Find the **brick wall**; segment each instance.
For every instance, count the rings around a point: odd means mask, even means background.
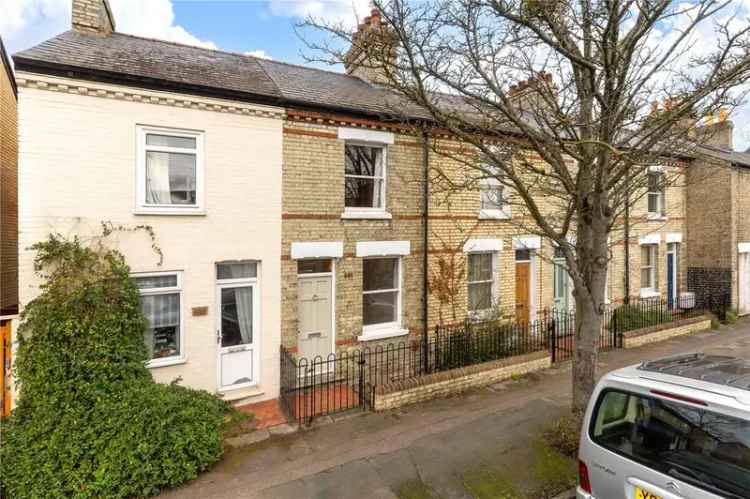
[[[740,239],[750,235],[750,223],[744,209],[749,208],[746,193],[750,183],[746,173],[723,162],[701,159],[694,162],[688,171],[687,192],[688,279],[688,288],[696,293],[699,303],[707,305],[711,303],[729,303],[736,308],[737,302],[737,244]]]
[[[423,178],[422,149],[418,138],[402,130],[395,130],[395,143],[387,147],[387,187],[386,210],[393,217],[389,220],[344,220],[344,141],[338,138],[338,127],[377,126],[387,129],[380,123],[315,116],[291,110],[284,131],[282,282],[282,342],[293,351],[298,343],[297,262],[291,259],[291,246],[293,242],[342,241],[344,255],[335,265],[335,337],[337,349],[372,346],[372,342],[360,343],[358,339],[362,334],[362,259],[355,256],[356,243],[362,241],[409,240],[412,253],[403,258],[403,325],[415,336],[421,334],[425,322],[422,316],[423,248]],[[516,267],[513,237],[533,235],[533,224],[522,206],[513,204],[510,219],[485,219],[480,216],[479,184],[471,181],[477,172],[450,155],[468,150],[458,141],[441,138],[429,144],[430,189],[428,258],[430,289],[428,296],[429,314],[427,321],[430,331],[437,324],[463,321],[467,314],[467,255],[462,248],[468,239],[501,239],[503,246],[496,259],[495,313],[513,319],[516,304]],[[631,232],[631,294],[637,296],[641,286],[639,236],[654,233],[659,235],[658,275],[659,290],[666,299],[667,253],[667,234],[678,235],[682,240],[680,245],[679,290],[687,288],[685,225],[685,187],[678,181],[666,190],[667,216],[661,220],[648,220],[645,196],[634,203]],[[533,265],[533,300],[538,315],[553,307],[553,244],[543,238]],[[624,264],[622,236],[613,234],[608,296],[615,300],[622,300],[623,284],[621,277]],[[440,296],[433,285],[437,281],[452,282],[455,293]],[[543,209],[553,211],[560,207],[542,201]],[[683,171],[679,165],[670,170],[679,178]],[[446,179],[464,188],[446,188]],[[528,156],[531,160],[543,165],[538,157]]]
[[[105,35],[113,32],[115,28],[115,24],[111,9],[107,0],[73,0],[71,16],[73,29],[80,32],[90,34],[101,34]]]
[[[623,336],[623,348],[633,348],[647,344],[666,340],[675,337],[696,332],[707,330],[711,328],[711,320],[707,317],[697,317],[699,318],[689,319],[675,323],[671,323],[651,328],[627,332]]]
[[[17,155],[18,151],[17,132],[17,103],[14,85],[3,47],[0,40],[0,52],[3,52],[0,62],[0,315],[11,315],[16,313],[18,304],[18,236],[17,215],[18,204],[17,181]]]
[[[546,351],[515,357],[432,374],[376,387],[374,398],[374,410],[379,411],[394,409],[406,405],[446,396],[499,382],[520,375],[550,367],[551,361]]]

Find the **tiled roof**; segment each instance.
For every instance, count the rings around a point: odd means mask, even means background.
[[[206,49],[117,33],[106,36],[89,35],[68,31],[14,56],[17,68],[35,71],[55,71],[78,70],[103,79],[126,83],[139,81],[144,84],[206,91],[229,97],[283,104],[287,103],[374,115],[392,114],[396,109],[408,112],[411,117],[427,116],[414,106],[397,105],[395,95],[355,77],[340,73],[278,62],[240,54]]]
[[[74,31],[68,31],[25,51],[15,54],[13,58],[18,69],[46,67],[52,69],[78,69],[114,79],[119,77],[126,81],[141,79],[155,83],[163,83],[224,91],[228,94],[241,94],[269,99],[277,99],[281,97],[279,90],[260,65],[258,59],[237,54],[210,50],[116,33],[108,36],[85,35]]]
[[[426,110],[405,102],[393,93],[356,77],[336,72],[289,64],[235,53],[213,50],[117,33],[106,36],[89,35],[69,31],[13,56],[17,70],[58,74],[78,73],[82,76],[114,82],[163,89],[172,89],[233,99],[287,106],[298,106],[386,118],[401,117],[429,119]],[[750,153],[730,151],[707,146],[700,146],[701,152],[712,157],[750,167]],[[435,102],[453,112],[473,113],[477,111],[461,97],[447,94],[434,94]],[[527,116],[529,124],[535,126],[532,116]],[[512,133],[513,126],[509,126],[503,131]]]

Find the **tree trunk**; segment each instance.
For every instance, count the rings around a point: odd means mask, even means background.
[[[579,279],[574,279],[576,307],[576,328],[572,375],[572,409],[575,413],[584,411],[595,387],[600,333],[602,329],[608,259],[609,254],[608,245],[607,219],[603,216],[594,216],[586,222],[579,224],[577,234],[577,247]]]

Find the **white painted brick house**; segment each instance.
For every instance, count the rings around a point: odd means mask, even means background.
[[[54,232],[85,237],[101,234],[101,222],[127,227],[151,225],[164,256],[161,265],[145,232],[117,232],[111,238],[125,255],[142,290],[142,306],[150,324],[145,340],[152,359],[149,364],[155,380],[167,382],[179,377],[184,385],[224,394],[227,399],[255,401],[278,397],[280,288],[282,108],[185,93],[178,89],[158,90],[99,82],[78,75],[40,74],[21,58],[16,58],[19,89],[20,290],[21,306],[36,296],[38,282],[33,269],[34,252],[24,249]],[[105,1],[73,1],[73,31],[66,36],[96,38],[97,28],[106,34],[114,30]]]

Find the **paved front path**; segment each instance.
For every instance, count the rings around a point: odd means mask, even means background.
[[[451,398],[411,406],[398,411],[377,414],[370,413],[283,437],[275,437],[253,446],[230,450],[222,462],[213,469],[185,487],[166,493],[166,497],[195,498],[228,498],[253,497],[276,498],[389,498],[404,497],[410,483],[426,483],[439,498],[471,498],[464,485],[462,474],[485,467],[497,467],[512,464],[514,457],[528,450],[543,425],[565,413],[570,397],[570,366],[561,365],[532,376],[526,381],[504,383]],[[650,358],[691,351],[704,351],[750,357],[750,320],[737,325],[629,350],[609,352],[602,355],[600,372],[604,372]]]

